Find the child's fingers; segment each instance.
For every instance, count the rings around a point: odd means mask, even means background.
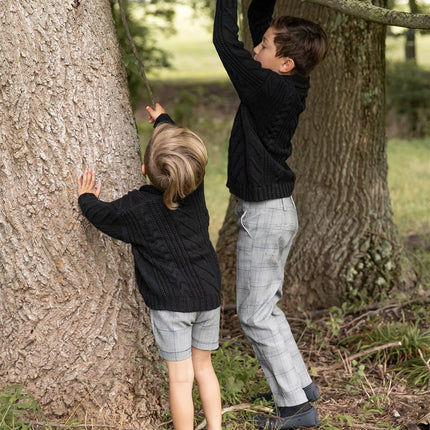
[[[155,122],[155,111],[149,106],[147,106],[146,109],[149,115],[148,116],[148,122],[152,124],[153,123]]]
[[[90,169],[89,170],[87,173],[87,184],[90,189],[94,189],[96,182],[96,176],[95,172]]]
[[[157,118],[162,114],[166,112],[165,111],[163,107],[158,103],[155,104],[155,108],[154,110],[151,106],[147,106],[146,109],[150,116],[149,115],[148,119],[150,123],[154,123]]]
[[[89,169],[87,169],[83,172],[82,177],[82,186],[86,188],[88,187],[89,179],[89,174],[90,176]]]
[[[78,194],[82,194],[86,192],[91,192],[95,193],[94,188],[95,188],[96,180],[96,176],[95,172],[90,169],[86,169],[78,179],[77,181],[78,189]]]

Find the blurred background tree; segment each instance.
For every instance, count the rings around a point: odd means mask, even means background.
[[[417,33],[422,34],[427,34],[430,32],[425,30],[407,29],[403,29],[399,32],[393,32],[392,28],[388,26],[387,31],[387,35],[391,37],[404,37],[404,52],[406,61],[411,61],[416,63],[416,37]],[[403,9],[408,9],[409,12],[417,14],[422,14],[429,13],[430,8],[428,4],[421,2],[417,2],[417,0],[410,0],[406,3],[401,3],[395,0],[390,0],[388,6],[389,8],[393,9],[397,7],[401,7]]]

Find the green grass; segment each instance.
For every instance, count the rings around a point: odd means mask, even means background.
[[[402,140],[394,139],[388,142],[388,164],[389,168],[388,179],[394,215],[396,223],[402,237],[410,231],[419,232],[430,232],[430,138],[416,140]]]
[[[147,74],[149,79],[168,81],[172,80],[177,81],[194,81],[223,80],[227,79],[227,75],[217,54],[212,42],[212,23],[210,19],[199,15],[198,17],[194,16],[192,11],[189,7],[178,5],[176,11],[175,26],[178,30],[176,34],[171,36],[158,35],[158,47],[169,52],[169,58],[173,67],[170,69],[164,69],[152,74]]]
[[[405,58],[405,37],[393,37],[389,36],[386,40],[386,56],[387,60],[392,61],[403,61]],[[423,35],[418,32],[416,34],[416,50],[417,64],[426,67],[430,68],[430,34]],[[393,31],[397,33],[404,30],[394,27]]]

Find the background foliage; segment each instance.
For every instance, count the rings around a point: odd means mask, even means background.
[[[430,286],[430,171],[429,167],[430,153],[430,36],[417,34],[417,57],[415,62],[404,62],[405,37],[390,35],[387,39],[388,66],[387,71],[387,125],[391,138],[388,143],[389,183],[395,217],[403,242],[396,245],[405,247],[416,266],[419,288],[415,297],[397,297],[395,301],[382,303],[348,302],[320,313],[308,314],[299,309],[289,319],[300,348],[310,365],[312,375],[322,390],[323,398],[318,404],[321,420],[320,429],[371,428],[401,429],[421,412],[428,412],[428,403],[430,347],[428,293]],[[193,128],[205,141],[210,153],[206,179],[207,201],[211,217],[211,237],[214,243],[224,216],[228,197],[225,182],[227,141],[237,101],[210,42],[210,16],[216,3],[212,0],[185,0],[178,2],[172,0],[124,1],[130,29],[158,97],[177,121]],[[259,397],[258,393],[269,390],[255,356],[241,332],[233,310],[226,314],[229,328],[223,327],[222,347],[214,354],[214,363],[223,392],[223,406],[248,405],[248,409],[233,410],[224,415],[224,425],[229,428],[249,429],[250,411],[263,407],[273,408],[273,404]],[[67,428],[92,428],[88,423],[80,425],[73,418],[60,425],[45,422],[35,398],[26,392],[24,384],[0,389],[0,427],[5,430]],[[137,64],[132,54],[122,26],[117,2],[111,0],[127,72],[132,99],[143,146],[152,131],[140,109],[147,98]],[[179,3],[193,7],[192,13],[175,18]],[[196,425],[202,420],[203,416],[196,392]],[[166,422],[161,428],[172,429],[170,418],[166,414]],[[394,342],[402,342],[398,347],[386,347]],[[198,15],[204,24],[195,21]]]

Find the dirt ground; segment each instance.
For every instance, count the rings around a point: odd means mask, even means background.
[[[357,370],[340,351],[336,344],[337,338],[325,339],[323,347],[316,345],[313,334],[302,336],[306,330],[306,321],[291,315],[286,315],[296,338],[302,338],[299,346],[306,362],[317,374],[313,378],[321,392],[321,397],[316,404],[322,424],[321,427],[328,429],[360,429],[369,430],[387,428],[403,430],[430,430],[430,388],[425,391],[419,388],[412,387],[404,380],[395,376],[383,365],[375,365],[365,362],[365,375],[351,383]],[[243,335],[233,306],[229,306],[223,313],[221,343]],[[355,315],[351,315],[343,321],[343,335],[348,329],[351,334],[359,321],[366,322]],[[311,322],[315,325],[324,327],[329,315],[323,311],[318,311]],[[390,319],[398,320],[401,310],[394,305],[386,310]],[[351,416],[350,424],[346,421]],[[329,423],[335,426],[330,428]]]

